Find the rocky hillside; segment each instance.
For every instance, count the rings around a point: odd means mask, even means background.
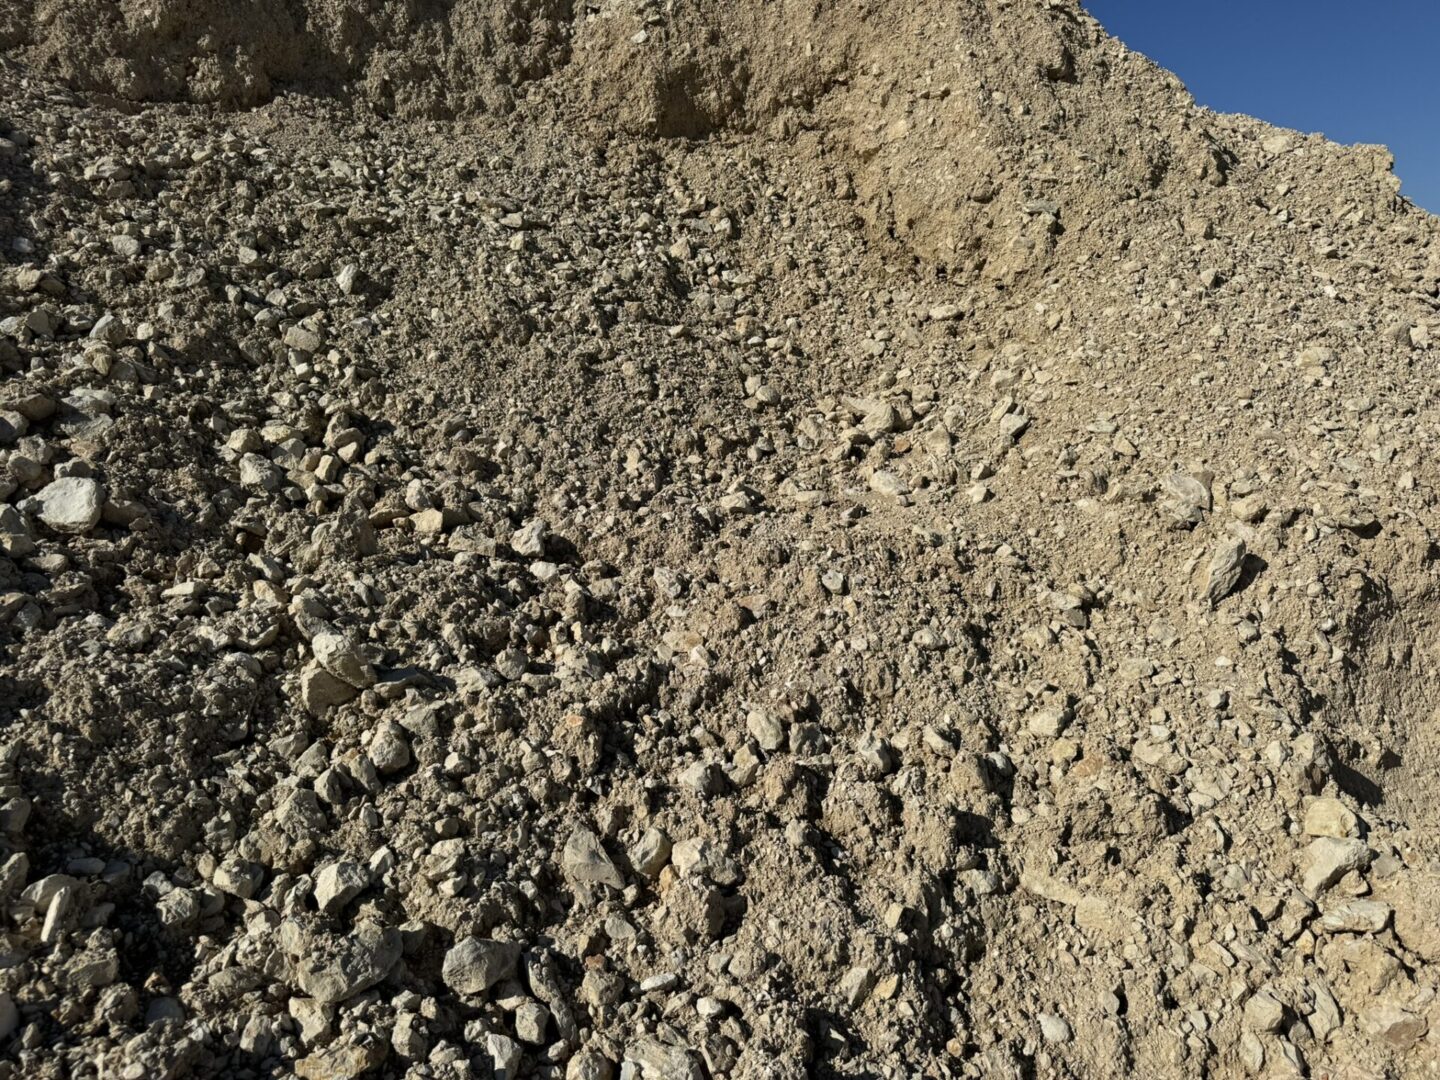
[[[1111,39],[1073,0],[735,1],[228,0],[0,0],[0,956],[0,1078],[222,1077],[704,1080],[723,1077],[1428,1077],[1440,1059],[1440,464],[1440,251],[1436,221],[1399,198],[1388,155],[1197,108],[1175,79]]]

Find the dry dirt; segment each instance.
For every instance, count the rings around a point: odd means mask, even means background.
[[[1113,40],[1072,0],[624,0],[0,0],[0,1078],[354,1077],[693,1080],[727,1077],[1423,1077],[1440,1075],[1440,462],[1440,224],[1399,197],[1388,154],[1199,109],[1175,79]]]

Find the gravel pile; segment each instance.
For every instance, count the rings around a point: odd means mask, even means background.
[[[1198,109],[1175,80],[1112,40],[1071,0],[677,4],[478,0],[431,4],[155,2],[150,5],[0,3],[0,1079],[241,1077],[700,1080],[723,1077],[1429,1076],[1440,1059],[1440,562],[1438,222],[1399,198],[1388,155]]]

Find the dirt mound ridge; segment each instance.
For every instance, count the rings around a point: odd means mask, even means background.
[[[512,112],[522,101],[542,106],[563,121],[641,136],[700,139],[723,131],[766,132],[783,139],[814,131],[820,151],[845,163],[841,192],[854,190],[876,235],[892,236],[946,273],[988,266],[998,282],[1046,264],[1057,234],[1121,204],[1126,215],[1147,214],[1153,204],[1183,215],[1202,185],[1224,186],[1232,169],[1265,164],[1262,127],[1225,121],[1198,110],[1175,79],[1111,39],[1077,4],[1017,8],[984,0],[887,6],[859,0],[738,4],[696,0],[664,8],[626,2],[579,6],[553,0],[429,0],[425,3],[270,0],[255,6],[212,0],[126,5],[11,1],[9,45],[33,64],[81,88],[135,101],[187,101],[251,107],[286,91],[328,94],[387,115],[452,118]],[[1396,197],[1388,154],[1316,144],[1333,175],[1357,174],[1366,201],[1380,206]]]
[[[547,74],[566,61],[572,6],[564,0],[453,0],[341,2],[337,0],[183,0],[138,4],[6,0],[0,7],[0,44],[79,88],[133,101],[185,101],[243,108],[263,103],[284,90],[343,95],[387,112],[427,115],[461,115],[509,109],[517,87]]]

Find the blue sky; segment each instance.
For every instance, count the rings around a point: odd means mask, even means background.
[[[1285,127],[1320,132],[1339,142],[1384,143],[1394,154],[1404,196],[1433,212],[1440,213],[1440,0],[1113,0],[1082,0],[1092,15],[1128,46],[1177,74],[1200,104],[1225,112],[1244,112]]]

